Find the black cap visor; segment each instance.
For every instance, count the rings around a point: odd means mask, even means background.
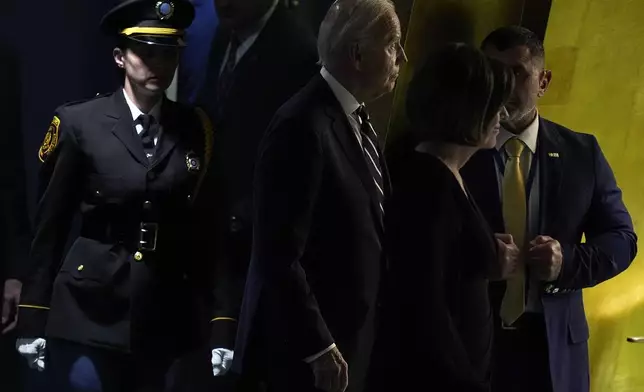
[[[171,47],[185,47],[186,45],[185,41],[182,36],[159,35],[137,34],[133,34],[131,35],[123,35],[127,38],[137,42],[146,44],[162,46]]]

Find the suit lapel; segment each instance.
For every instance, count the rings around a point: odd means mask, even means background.
[[[165,98],[164,99],[161,110],[161,119],[160,121],[162,129],[161,137],[158,144],[152,165],[152,169],[160,163],[172,152],[176,145],[179,137],[181,124],[177,123],[179,116],[175,113],[175,109],[170,101]]]
[[[540,176],[540,193],[541,197],[540,202],[540,213],[541,219],[539,223],[540,233],[551,233],[556,222],[557,216],[556,206],[557,206],[562,183],[563,165],[565,157],[561,150],[562,145],[562,141],[558,134],[557,134],[549,128],[544,120],[540,119],[537,153],[538,153]]]
[[[223,60],[227,50],[230,38],[228,33],[220,29],[216,32],[212,43],[208,60],[208,65],[206,77],[204,78],[205,82],[202,87],[199,93],[197,102],[201,105],[206,107],[213,113],[217,104],[216,99],[218,83]]]
[[[149,163],[144,151],[140,137],[136,133],[134,127],[134,123],[131,112],[126,102],[122,90],[120,90],[112,96],[111,106],[106,115],[113,120],[113,125],[111,132],[120,140],[130,153],[135,160],[147,168]]]

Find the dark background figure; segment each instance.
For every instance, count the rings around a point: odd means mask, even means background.
[[[210,50],[218,24],[218,19],[215,9],[213,0],[191,0],[196,11],[194,23],[186,30],[186,41],[189,45],[183,50],[178,72],[178,101],[185,104],[194,104],[205,80]]]
[[[588,342],[589,332],[583,304],[582,289],[594,286],[624,271],[635,257],[637,246],[631,218],[624,204],[613,173],[594,136],[575,132],[539,116],[536,103],[546,93],[552,74],[545,67],[545,54],[542,41],[532,31],[519,27],[507,27],[494,31],[483,41],[482,48],[486,53],[512,67],[516,76],[516,88],[507,106],[509,116],[503,123],[496,148],[478,153],[463,170],[465,179],[488,221],[496,232],[512,232],[512,214],[522,215],[526,235],[523,247],[526,270],[520,281],[518,319],[512,323],[502,322],[501,317],[508,318],[505,306],[517,283],[501,282],[490,287],[495,319],[495,348],[492,391],[497,392],[548,392],[589,392]],[[524,201],[508,211],[504,181],[509,175],[506,169],[512,158],[518,158],[524,187]],[[520,142],[521,149],[513,151],[507,146],[516,141]],[[587,242],[580,243],[584,233]]]
[[[205,82],[201,86],[197,104],[206,110],[214,123],[215,139],[210,175],[204,187],[212,187],[217,197],[211,201],[217,207],[216,228],[210,239],[217,257],[217,265],[222,266],[216,273],[222,277],[217,297],[224,299],[224,303],[219,303],[213,317],[213,336],[220,337],[211,343],[218,347],[233,344],[237,325],[233,320],[218,318],[224,315],[238,314],[241,303],[244,283],[249,262],[252,235],[251,222],[251,183],[259,142],[276,110],[302,87],[318,69],[314,39],[285,6],[276,0],[215,0],[219,24],[211,49]]]
[[[317,391],[342,392],[348,386],[348,391],[361,392],[370,360],[378,311],[381,275],[385,267],[383,215],[384,200],[390,191],[388,177],[377,135],[362,102],[369,102],[393,90],[401,67],[406,58],[401,42],[400,25],[392,1],[339,0],[329,11],[320,29],[318,49],[323,69],[277,112],[261,144],[254,181],[253,250],[240,320],[233,371],[242,375],[243,381],[255,378],[265,383],[268,391]]]
[[[0,21],[1,30],[0,53],[0,63],[2,67],[0,74],[0,117],[2,121],[0,144],[3,152],[0,159],[0,307],[2,318],[0,325],[0,364],[2,364],[2,377],[0,377],[0,390],[11,392],[20,390],[20,376],[23,366],[15,348],[17,312],[24,274],[24,264],[27,259],[31,233],[27,208],[27,199],[20,112],[21,104],[21,83],[22,77],[18,46],[15,41],[9,41],[9,31],[14,24],[13,20],[16,16],[14,0],[3,4],[3,12]]]
[[[372,369],[372,387],[374,391],[413,391],[420,385],[436,386],[440,390],[466,392],[489,391],[493,322],[487,292],[489,279],[500,279],[516,262],[519,251],[516,245],[507,239],[508,244],[496,238],[458,172],[478,150],[492,148],[496,143],[503,105],[512,91],[513,76],[502,64],[488,60],[478,48],[462,44],[448,44],[434,52],[412,81],[407,96],[407,110],[411,123],[411,133],[416,141],[404,154],[406,158],[392,169],[393,194],[387,205],[387,231],[390,267],[384,308],[383,327],[379,334],[376,365]]]

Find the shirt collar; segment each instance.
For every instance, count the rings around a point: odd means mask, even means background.
[[[325,67],[322,67],[320,71],[321,76],[325,79],[331,89],[339,102],[345,114],[348,116],[352,115],[361,105],[351,93],[339,82],[328,71]]]
[[[500,132],[497,138],[496,150],[501,150],[509,139],[516,137],[522,141],[530,150],[533,155],[536,151],[538,134],[539,128],[539,116],[538,113],[533,121],[524,131],[517,135],[514,134],[503,128],[501,128]]]
[[[128,95],[124,88],[123,92],[126,102],[131,112],[133,120],[136,121],[140,116],[144,114],[133,102]],[[158,122],[160,119],[161,103],[164,99],[160,99],[153,107],[148,114],[155,118]]]

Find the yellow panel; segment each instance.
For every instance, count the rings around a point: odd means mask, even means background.
[[[637,230],[644,216],[644,176],[641,172],[644,161],[644,41],[644,0],[554,0],[546,37],[547,63],[554,73],[552,88],[541,103],[541,112],[544,116],[578,131],[595,134],[615,172]],[[641,370],[641,361],[644,357],[644,345],[626,343],[626,336],[637,335],[644,336],[644,265],[637,259],[629,270],[616,278],[584,292],[586,309],[591,329],[590,351],[591,361],[591,391],[596,392],[619,392],[644,391],[644,374]]]
[[[417,67],[422,66],[429,51],[438,44],[448,41],[458,41],[472,43],[478,45],[487,34],[497,27],[509,24],[518,24],[520,20],[522,1],[512,0],[415,0],[412,9],[405,46],[409,61],[401,72],[398,86],[395,93],[390,126],[391,140],[395,138],[397,133],[404,129],[406,125],[404,110],[404,99],[408,85]]]

